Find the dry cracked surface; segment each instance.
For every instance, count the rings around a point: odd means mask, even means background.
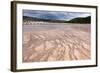
[[[23,62],[37,62],[54,61],[58,61],[75,60],[86,60],[91,58],[91,49],[90,44],[91,46],[90,39],[90,24],[66,24],[68,25],[62,24],[55,24],[53,25],[23,25]]]

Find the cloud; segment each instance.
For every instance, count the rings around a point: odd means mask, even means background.
[[[27,16],[39,18],[47,19],[51,19],[64,20],[68,20],[78,17],[86,17],[92,15],[90,13],[80,12],[75,12],[61,11],[51,11],[37,10],[23,10],[23,16]]]

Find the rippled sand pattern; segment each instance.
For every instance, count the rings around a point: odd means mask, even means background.
[[[40,26],[34,25],[24,25],[23,28],[23,62],[34,62],[51,61],[56,61],[73,60],[86,60],[91,58],[91,49],[90,44],[91,46],[90,39],[90,24],[69,24],[65,25],[65,24],[63,25],[59,24],[55,24],[53,25],[38,25]],[[52,28],[47,28],[47,27],[51,27]],[[59,27],[54,27],[57,26]]]

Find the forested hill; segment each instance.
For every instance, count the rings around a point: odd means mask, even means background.
[[[23,21],[41,21],[48,22],[52,22],[65,23],[91,23],[91,16],[85,17],[86,18],[80,17],[74,18],[68,21],[64,20],[56,20],[48,19],[44,19],[33,17],[23,16]]]
[[[80,17],[76,18],[73,19],[67,22],[72,23],[91,23],[91,16],[87,16],[89,17],[81,18],[82,17],[78,18]]]

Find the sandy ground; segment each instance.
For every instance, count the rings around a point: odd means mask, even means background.
[[[49,23],[49,25],[48,24],[46,25],[43,24],[39,25],[23,25],[23,62],[34,62],[51,61],[57,61],[74,60],[86,60],[91,58],[91,49],[90,44],[91,46],[90,39],[90,24],[67,24],[66,26],[64,22],[64,24],[62,23],[63,24],[56,23],[52,25],[50,25],[52,23]]]

